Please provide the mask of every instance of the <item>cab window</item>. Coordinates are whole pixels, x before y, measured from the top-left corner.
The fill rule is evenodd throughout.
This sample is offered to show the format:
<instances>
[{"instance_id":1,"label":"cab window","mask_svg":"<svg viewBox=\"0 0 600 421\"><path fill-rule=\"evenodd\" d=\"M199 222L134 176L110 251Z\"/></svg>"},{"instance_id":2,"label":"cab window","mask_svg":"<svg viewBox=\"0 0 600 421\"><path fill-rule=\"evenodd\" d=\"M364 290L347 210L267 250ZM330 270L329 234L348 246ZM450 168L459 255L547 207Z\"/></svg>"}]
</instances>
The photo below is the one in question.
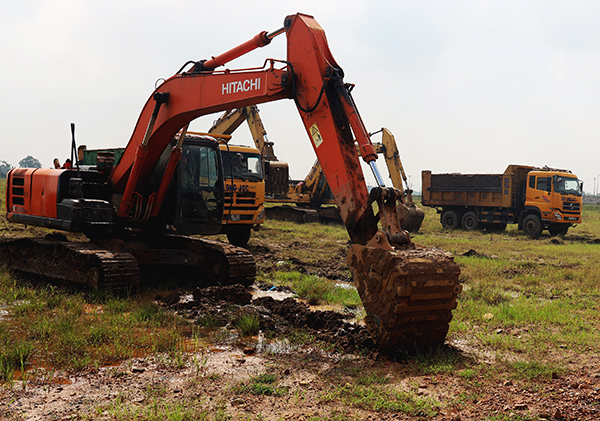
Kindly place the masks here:
<instances>
[{"instance_id":1,"label":"cab window","mask_svg":"<svg viewBox=\"0 0 600 421\"><path fill-rule=\"evenodd\" d=\"M537 187L536 185L537 190L539 190L546 191L547 187L547 177L537 177Z\"/></svg>"}]
</instances>

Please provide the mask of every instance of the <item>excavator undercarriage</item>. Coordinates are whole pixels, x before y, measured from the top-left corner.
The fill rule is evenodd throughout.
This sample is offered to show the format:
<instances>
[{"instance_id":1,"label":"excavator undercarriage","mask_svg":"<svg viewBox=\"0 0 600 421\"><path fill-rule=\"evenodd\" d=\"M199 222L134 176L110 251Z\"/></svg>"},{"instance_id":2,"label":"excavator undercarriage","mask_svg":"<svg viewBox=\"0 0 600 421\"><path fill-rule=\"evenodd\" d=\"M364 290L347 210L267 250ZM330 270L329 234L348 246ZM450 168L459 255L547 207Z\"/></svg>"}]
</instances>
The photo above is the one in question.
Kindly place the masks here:
<instances>
[{"instance_id":1,"label":"excavator undercarriage","mask_svg":"<svg viewBox=\"0 0 600 421\"><path fill-rule=\"evenodd\" d=\"M0 239L0 256L3 264L12 270L24 274L44 277L56 282L84 285L88 287L105 289L117 292L125 292L137 286L140 280L140 271L134 256L128 253L113 251L94 243L88 242L71 242L63 234L50 234L46 237L6 238Z\"/></svg>"},{"instance_id":2,"label":"excavator undercarriage","mask_svg":"<svg viewBox=\"0 0 600 421\"><path fill-rule=\"evenodd\" d=\"M45 237L13 238L0 238L0 263L17 272L28 275L40 276L56 282L110 290L118 293L130 291L140 285L140 277L149 278L174 279L182 283L199 287L240 284L246 286L252 285L256 275L256 265L252 254L245 249L221 242L185 236L142 237L125 241L120 239L98 240L86 242L80 241L70 241L62 234L50 234Z\"/></svg>"}]
</instances>

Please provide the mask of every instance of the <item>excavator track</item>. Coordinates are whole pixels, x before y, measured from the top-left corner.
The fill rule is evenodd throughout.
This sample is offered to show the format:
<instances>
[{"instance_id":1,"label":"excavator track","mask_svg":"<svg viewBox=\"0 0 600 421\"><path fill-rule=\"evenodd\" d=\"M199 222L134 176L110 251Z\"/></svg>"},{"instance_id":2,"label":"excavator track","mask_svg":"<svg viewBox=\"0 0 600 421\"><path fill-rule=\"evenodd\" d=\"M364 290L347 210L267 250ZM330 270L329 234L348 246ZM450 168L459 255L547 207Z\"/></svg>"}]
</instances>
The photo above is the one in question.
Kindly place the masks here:
<instances>
[{"instance_id":1,"label":"excavator track","mask_svg":"<svg viewBox=\"0 0 600 421\"><path fill-rule=\"evenodd\" d=\"M229 244L210 240L194 238L194 241L202 241L206 252L215 257L223 256L227 263L225 268L227 272L221 274L215 273L219 278L219 282L223 285L229 285L240 284L245 286L249 286L253 284L256 276L256 264L253 255L246 249Z\"/></svg>"},{"instance_id":2,"label":"excavator track","mask_svg":"<svg viewBox=\"0 0 600 421\"><path fill-rule=\"evenodd\" d=\"M303 208L295 206L282 205L280 206L267 207L265 208L267 219L281 220L299 223L319 222L319 213L314 209Z\"/></svg>"},{"instance_id":3,"label":"excavator track","mask_svg":"<svg viewBox=\"0 0 600 421\"><path fill-rule=\"evenodd\" d=\"M374 341L383 352L394 352L398 350L443 345L452 317L451 311L457 307L457 296L462 290L459 280L460 271L451 254L438 249L432 249L415 246L402 250L393 250L352 244L348 256L348 263L352 271L357 288L366 312L365 323Z\"/></svg>"},{"instance_id":4,"label":"excavator track","mask_svg":"<svg viewBox=\"0 0 600 421\"><path fill-rule=\"evenodd\" d=\"M248 287L254 282L256 274L256 265L252 254L242 248L225 243L193 237L177 236L129 240L98 240L98 242L70 242L65 236L52 234L46 237L17 238L13 239L6 238L0 239L0 263L12 270L53 280L121 292L128 291L140 284L140 269L144 269L151 273L156 273L159 267L165 270L171 277L189 280L199 286L241 284Z\"/></svg>"},{"instance_id":5,"label":"excavator track","mask_svg":"<svg viewBox=\"0 0 600 421\"><path fill-rule=\"evenodd\" d=\"M6 238L0 239L0 261L12 270L31 275L41 276L55 280L84 285L89 287L107 289L117 292L128 291L139 284L140 274L135 257L128 253L112 251L94 243L88 242L70 242L62 235L50 235L45 237L18 238L14 239Z\"/></svg>"},{"instance_id":6,"label":"excavator track","mask_svg":"<svg viewBox=\"0 0 600 421\"><path fill-rule=\"evenodd\" d=\"M102 245L108 249L133 254L143 272L156 273L167 273L170 277L190 281L199 286L240 284L246 286L252 285L256 276L256 263L251 253L245 249L226 243L197 237L185 236L168 235L157 237L147 237L131 238L126 241L120 240L111 240L101 241Z\"/></svg>"}]
</instances>

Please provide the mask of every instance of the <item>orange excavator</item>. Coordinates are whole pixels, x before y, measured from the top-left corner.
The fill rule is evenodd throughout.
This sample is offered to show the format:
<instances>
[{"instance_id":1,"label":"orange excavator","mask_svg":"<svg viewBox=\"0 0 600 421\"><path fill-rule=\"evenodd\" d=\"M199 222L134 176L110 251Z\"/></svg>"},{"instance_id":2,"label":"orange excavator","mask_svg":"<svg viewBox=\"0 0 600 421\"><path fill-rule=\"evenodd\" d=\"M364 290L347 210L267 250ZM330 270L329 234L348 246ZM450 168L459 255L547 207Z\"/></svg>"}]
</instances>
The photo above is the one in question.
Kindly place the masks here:
<instances>
[{"instance_id":1,"label":"orange excavator","mask_svg":"<svg viewBox=\"0 0 600 421\"><path fill-rule=\"evenodd\" d=\"M343 82L344 72L332 56L323 30L313 17L303 14L287 16L282 28L270 33L262 32L243 44L210 59L186 63L181 70L158 86L145 105L119 163L111 167L110 155L102 158L94 168L50 169L13 169L7 177L7 218L10 222L37 225L68 231L82 231L91 241L68 241L59 234L44 238L3 239L0 250L4 262L15 270L30 271L100 287L139 283L139 269L167 266L172 274L210 278L219 282L249 284L255 277L255 264L248 252L240 248L224 249L222 244L189 235L215 233L220 227L223 208L223 174L217 142L207 137L184 143L187 125L198 116L286 98L294 101L327 180L351 240L348 263L366 312L365 321L373 339L382 350L443 343L461 290L458 267L448 252L416 246L400 225L396 208L402 192L385 186L375 164L377 156L350 92L352 86ZM284 33L287 37L287 60L267 59L263 67L243 70L217 69L235 58L270 43L274 37ZM355 138L362 157L370 166L379 185L368 191L356 151Z\"/></svg>"}]
</instances>

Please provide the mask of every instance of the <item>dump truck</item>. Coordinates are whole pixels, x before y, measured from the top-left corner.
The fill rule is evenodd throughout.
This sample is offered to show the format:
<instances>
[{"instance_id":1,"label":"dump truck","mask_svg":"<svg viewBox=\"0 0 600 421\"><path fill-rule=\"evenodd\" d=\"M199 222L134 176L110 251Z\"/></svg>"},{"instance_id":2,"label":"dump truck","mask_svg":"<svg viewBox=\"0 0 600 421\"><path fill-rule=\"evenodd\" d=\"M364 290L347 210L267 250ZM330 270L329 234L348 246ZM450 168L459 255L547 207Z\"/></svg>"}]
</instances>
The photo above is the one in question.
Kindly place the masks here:
<instances>
[{"instance_id":1,"label":"dump truck","mask_svg":"<svg viewBox=\"0 0 600 421\"><path fill-rule=\"evenodd\" d=\"M517 165L509 165L503 174L463 174L457 173L435 174L428 170L422 171L422 204L436 209L440 215L440 222L445 229L454 229L461 228L468 231L483 229L490 231L502 231L510 224L518 224L518 229L530 237L538 238L546 228L552 236L567 234L569 228L581 222L582 199L583 183L569 170Z\"/></svg>"},{"instance_id":2,"label":"dump truck","mask_svg":"<svg viewBox=\"0 0 600 421\"><path fill-rule=\"evenodd\" d=\"M225 234L231 244L241 247L246 247L251 236L252 229L257 229L260 224L264 223L265 217L264 199L265 195L265 186L262 156L256 148L239 145L232 145L220 141L220 148L223 164L225 183L223 223L221 233Z\"/></svg>"}]
</instances>

